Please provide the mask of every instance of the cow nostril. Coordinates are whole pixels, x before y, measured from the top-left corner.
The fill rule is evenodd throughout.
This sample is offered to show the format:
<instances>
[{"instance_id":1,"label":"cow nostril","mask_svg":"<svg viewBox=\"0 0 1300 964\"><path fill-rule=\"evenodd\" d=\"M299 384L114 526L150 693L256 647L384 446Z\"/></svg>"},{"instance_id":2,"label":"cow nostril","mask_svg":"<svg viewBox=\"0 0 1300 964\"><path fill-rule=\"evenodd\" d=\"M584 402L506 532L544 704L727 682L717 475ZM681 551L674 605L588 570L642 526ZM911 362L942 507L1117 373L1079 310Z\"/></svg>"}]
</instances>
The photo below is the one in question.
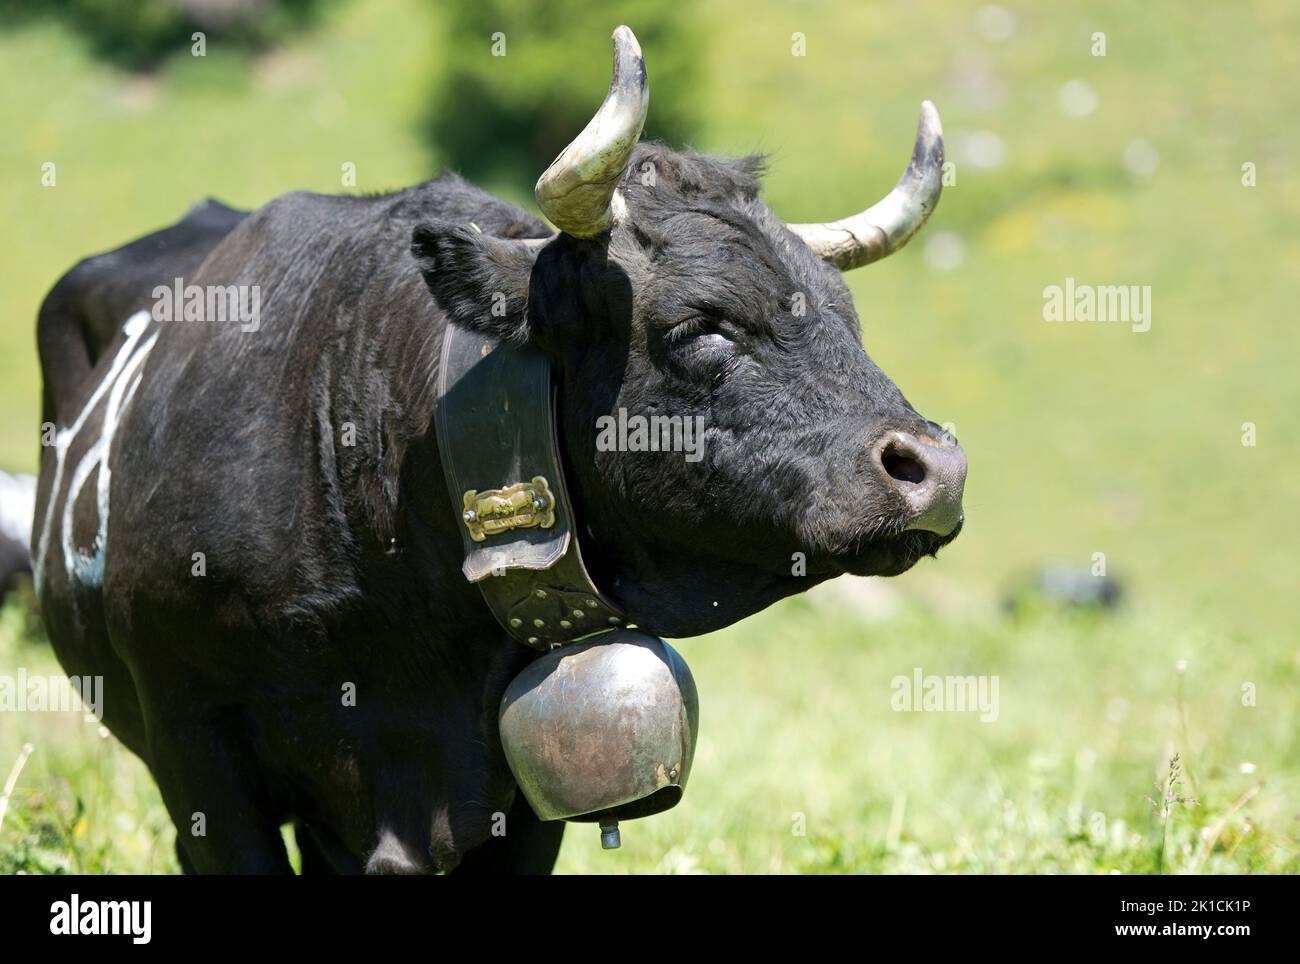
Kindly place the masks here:
<instances>
[{"instance_id":1,"label":"cow nostril","mask_svg":"<svg viewBox=\"0 0 1300 964\"><path fill-rule=\"evenodd\" d=\"M924 466L917 460L911 456L895 449L891 446L884 451L881 461L887 473L894 479L914 484L918 484L924 481L926 474Z\"/></svg>"}]
</instances>

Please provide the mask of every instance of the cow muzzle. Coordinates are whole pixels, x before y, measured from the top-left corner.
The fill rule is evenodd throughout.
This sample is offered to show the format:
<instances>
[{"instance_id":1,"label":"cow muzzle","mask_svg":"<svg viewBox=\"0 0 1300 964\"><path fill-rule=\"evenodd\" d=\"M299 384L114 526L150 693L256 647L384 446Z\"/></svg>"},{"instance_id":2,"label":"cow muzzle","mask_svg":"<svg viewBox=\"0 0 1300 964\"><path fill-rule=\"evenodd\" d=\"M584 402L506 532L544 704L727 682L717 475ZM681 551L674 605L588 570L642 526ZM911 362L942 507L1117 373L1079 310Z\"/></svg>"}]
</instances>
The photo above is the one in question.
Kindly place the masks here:
<instances>
[{"instance_id":1,"label":"cow muzzle","mask_svg":"<svg viewBox=\"0 0 1300 964\"><path fill-rule=\"evenodd\" d=\"M949 434L938 438L894 430L877 442L873 451L873 464L886 485L893 489L904 503L911 517L905 527L906 531L927 531L943 537L951 535L964 520L962 501L968 463L961 447Z\"/></svg>"}]
</instances>

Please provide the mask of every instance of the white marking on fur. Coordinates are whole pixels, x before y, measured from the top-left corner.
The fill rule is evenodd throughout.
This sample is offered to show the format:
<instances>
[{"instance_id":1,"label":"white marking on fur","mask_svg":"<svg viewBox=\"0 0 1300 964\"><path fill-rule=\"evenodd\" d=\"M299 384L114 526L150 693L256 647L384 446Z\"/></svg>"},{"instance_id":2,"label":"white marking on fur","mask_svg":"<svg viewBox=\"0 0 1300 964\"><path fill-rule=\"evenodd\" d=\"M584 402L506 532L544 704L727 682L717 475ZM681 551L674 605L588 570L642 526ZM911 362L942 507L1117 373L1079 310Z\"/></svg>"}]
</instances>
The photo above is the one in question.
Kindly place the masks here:
<instances>
[{"instance_id":1,"label":"white marking on fur","mask_svg":"<svg viewBox=\"0 0 1300 964\"><path fill-rule=\"evenodd\" d=\"M97 562L101 579L104 547L106 542L108 498L107 460L112 439L124 408L123 395L129 384L131 396L139 383L139 377L132 384L131 375L135 373L156 343L157 333L136 353L136 348L150 324L149 312L142 310L132 315L124 325L126 340L115 356L108 372L92 394L71 426L58 432L55 438L55 473L42 523L33 566L34 583L39 597L43 587L45 561L48 551L51 529L70 446L106 393L111 395L101 426L100 437L87 451L74 471L61 520L61 539L66 571L72 579L77 561L94 569ZM86 557L71 547L72 511L81 488L97 464L101 468L99 500L99 530L96 538L95 557Z\"/></svg>"},{"instance_id":2,"label":"white marking on fur","mask_svg":"<svg viewBox=\"0 0 1300 964\"><path fill-rule=\"evenodd\" d=\"M124 406L124 397L135 373L152 349L157 339L156 333L131 357L114 382L103 416L100 439L87 450L76 470L64 505L62 534L65 569L70 579L78 576L83 583L96 586L102 585L104 560L106 555L111 471L108 463L112 443ZM97 466L99 470L97 480L97 505L98 525L90 556L80 552L73 544L73 511L85 482Z\"/></svg>"}]
</instances>

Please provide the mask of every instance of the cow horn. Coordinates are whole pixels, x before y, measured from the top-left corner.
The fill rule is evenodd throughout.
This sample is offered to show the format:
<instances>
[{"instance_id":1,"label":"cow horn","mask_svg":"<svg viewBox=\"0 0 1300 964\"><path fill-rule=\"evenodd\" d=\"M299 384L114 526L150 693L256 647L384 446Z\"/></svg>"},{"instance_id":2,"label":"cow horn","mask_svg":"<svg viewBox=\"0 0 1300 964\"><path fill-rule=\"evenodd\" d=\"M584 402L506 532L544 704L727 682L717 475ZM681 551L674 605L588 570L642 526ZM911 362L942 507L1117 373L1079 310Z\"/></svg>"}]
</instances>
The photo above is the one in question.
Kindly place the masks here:
<instances>
[{"instance_id":1,"label":"cow horn","mask_svg":"<svg viewBox=\"0 0 1300 964\"><path fill-rule=\"evenodd\" d=\"M649 94L646 71L640 47L632 31L627 26L619 26L613 33L614 49L613 73L608 92L600 108L580 134L556 158L537 182L535 195L542 212L560 230L578 238L592 238L609 229L613 221L611 202L615 189L637 143L647 114Z\"/></svg>"},{"instance_id":2,"label":"cow horn","mask_svg":"<svg viewBox=\"0 0 1300 964\"><path fill-rule=\"evenodd\" d=\"M940 119L934 104L927 100L922 103L915 144L910 163L896 185L886 197L864 211L835 222L787 225L819 256L842 270L849 270L884 258L904 246L922 226L937 205L941 193L944 149Z\"/></svg>"}]
</instances>

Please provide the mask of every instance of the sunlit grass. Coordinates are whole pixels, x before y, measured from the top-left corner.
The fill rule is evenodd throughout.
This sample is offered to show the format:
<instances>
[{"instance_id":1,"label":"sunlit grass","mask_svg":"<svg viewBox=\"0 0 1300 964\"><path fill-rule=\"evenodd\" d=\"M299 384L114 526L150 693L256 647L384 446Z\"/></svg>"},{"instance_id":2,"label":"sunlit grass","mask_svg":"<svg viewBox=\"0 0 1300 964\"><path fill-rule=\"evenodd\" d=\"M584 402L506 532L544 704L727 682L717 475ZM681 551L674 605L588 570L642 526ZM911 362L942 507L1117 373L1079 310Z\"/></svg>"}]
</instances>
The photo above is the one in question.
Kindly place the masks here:
<instances>
[{"instance_id":1,"label":"sunlit grass","mask_svg":"<svg viewBox=\"0 0 1300 964\"><path fill-rule=\"evenodd\" d=\"M1284 723L1300 714L1297 690L1262 685L1259 706L1243 705L1240 680L1222 651L1176 624L1133 610L1113 615L1067 613L1044 605L1014 617L993 612L954 620L904 598L891 616L862 611L848 582L719 634L678 644L694 669L702 700L701 738L688 792L676 811L623 825L623 850L603 853L593 825L570 826L559 869L570 872L972 872L1088 873L1299 872L1294 801L1300 788L1293 735ZM11 713L0 735L0 769L7 770L26 741L35 745L0 834L0 870L35 872L154 872L174 870L173 831L147 771L133 756L78 715ZM917 668L938 675L998 675L998 719L981 723L978 713L899 713L890 708L891 680ZM23 632L17 608L11 604L0 619L0 665L36 673L59 672L47 647ZM1171 804L1167 817L1155 808L1175 754L1183 767L1181 794L1197 802Z\"/></svg>"},{"instance_id":2,"label":"sunlit grass","mask_svg":"<svg viewBox=\"0 0 1300 964\"><path fill-rule=\"evenodd\" d=\"M624 826L624 853L603 854L591 828L570 829L562 868L587 871L990 872L1073 873L1295 872L1300 869L1300 846L1295 835L1296 753L1286 724L1300 709L1296 691L1270 689L1272 705L1242 706L1239 675L1221 648L1186 626L1137 610L1110 615L1063 612L1044 604L1016 617L994 612L951 618L906 599L892 616L863 616L854 611L854 583L843 583L712 637L679 644L695 672L702 703L701 742L690 788L676 812ZM1000 711L996 723L980 722L978 713L896 713L890 708L891 680L916 668L931 675L998 675ZM1178 753L1196 806L1171 807L1166 848L1163 823L1148 801Z\"/></svg>"}]
</instances>

